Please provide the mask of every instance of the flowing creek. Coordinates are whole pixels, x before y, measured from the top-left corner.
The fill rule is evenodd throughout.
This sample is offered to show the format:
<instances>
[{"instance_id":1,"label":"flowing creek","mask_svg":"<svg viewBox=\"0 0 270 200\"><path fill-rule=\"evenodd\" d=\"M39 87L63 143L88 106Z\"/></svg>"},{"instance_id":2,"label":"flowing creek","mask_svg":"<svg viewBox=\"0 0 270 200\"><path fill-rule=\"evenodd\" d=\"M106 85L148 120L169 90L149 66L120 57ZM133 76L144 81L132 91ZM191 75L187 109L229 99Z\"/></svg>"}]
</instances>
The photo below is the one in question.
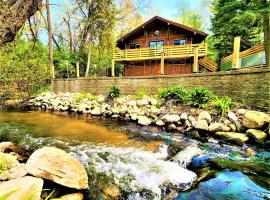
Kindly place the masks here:
<instances>
[{"instance_id":1,"label":"flowing creek","mask_svg":"<svg viewBox=\"0 0 270 200\"><path fill-rule=\"evenodd\" d=\"M190 199L194 200L219 199L270 199L270 151L252 146L239 147L234 145L220 144L217 140L211 139L204 143L179 135L170 134L156 127L142 127L132 123L117 121L100 117L91 118L85 115L71 115L64 113L50 113L42 111L10 112L1 111L0 116L0 135L1 141L12 141L31 152L43 146L55 146L68 152L80 160L87 169L89 176L89 190L86 194L86 199L101 199L100 194L104 185L117 185L123 194L122 199L138 200L143 199L164 199L175 191L183 190L189 186L189 180L195 179L194 171L197 175L206 170L209 176L187 191L179 193L175 200ZM188 155L191 150L186 150L180 159L182 164L186 162L189 170L182 167L177 163L167 159L167 146L174 141L188 142L204 151L200 156L191 159ZM224 167L214 167L206 164L209 157L232 161ZM250 156L245 152L248 147L253 149L254 155ZM251 163L253 167L247 167L245 163ZM239 163L244 163L242 167Z\"/></svg>"}]
</instances>

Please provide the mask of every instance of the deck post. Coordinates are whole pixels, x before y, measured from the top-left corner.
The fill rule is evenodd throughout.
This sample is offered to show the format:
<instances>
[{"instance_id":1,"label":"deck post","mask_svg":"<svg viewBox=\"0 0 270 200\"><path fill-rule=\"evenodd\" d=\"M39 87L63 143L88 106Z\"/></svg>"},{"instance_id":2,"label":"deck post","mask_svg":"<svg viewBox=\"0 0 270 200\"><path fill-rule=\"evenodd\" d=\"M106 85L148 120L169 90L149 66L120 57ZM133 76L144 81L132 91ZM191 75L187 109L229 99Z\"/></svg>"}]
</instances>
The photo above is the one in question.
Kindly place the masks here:
<instances>
[{"instance_id":1,"label":"deck post","mask_svg":"<svg viewBox=\"0 0 270 200\"><path fill-rule=\"evenodd\" d=\"M77 62L76 65L76 70L77 78L79 78L80 77L79 72L79 62Z\"/></svg>"},{"instance_id":2,"label":"deck post","mask_svg":"<svg viewBox=\"0 0 270 200\"><path fill-rule=\"evenodd\" d=\"M198 68L198 47L194 47L194 61L193 68L193 72L196 73L199 71Z\"/></svg>"},{"instance_id":3,"label":"deck post","mask_svg":"<svg viewBox=\"0 0 270 200\"><path fill-rule=\"evenodd\" d=\"M111 74L113 78L115 75L115 61L116 60L112 59L112 65Z\"/></svg>"},{"instance_id":4,"label":"deck post","mask_svg":"<svg viewBox=\"0 0 270 200\"><path fill-rule=\"evenodd\" d=\"M239 69L240 65L239 67L240 53L240 43L241 37L235 37L234 40L234 48L232 62L232 69Z\"/></svg>"},{"instance_id":5,"label":"deck post","mask_svg":"<svg viewBox=\"0 0 270 200\"><path fill-rule=\"evenodd\" d=\"M160 72L161 75L164 75L164 52L162 52L161 55L161 59Z\"/></svg>"}]
</instances>

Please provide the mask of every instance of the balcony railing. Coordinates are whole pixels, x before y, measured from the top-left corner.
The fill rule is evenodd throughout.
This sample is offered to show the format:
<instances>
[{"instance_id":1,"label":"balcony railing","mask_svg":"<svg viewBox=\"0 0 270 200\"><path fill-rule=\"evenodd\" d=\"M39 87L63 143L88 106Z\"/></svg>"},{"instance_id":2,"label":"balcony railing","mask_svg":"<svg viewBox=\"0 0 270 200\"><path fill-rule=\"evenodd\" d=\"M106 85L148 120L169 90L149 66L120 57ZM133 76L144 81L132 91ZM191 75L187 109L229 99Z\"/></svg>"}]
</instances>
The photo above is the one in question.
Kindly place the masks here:
<instances>
[{"instance_id":1,"label":"balcony railing","mask_svg":"<svg viewBox=\"0 0 270 200\"><path fill-rule=\"evenodd\" d=\"M183 58L193 57L194 55L194 48L197 47L198 49L198 57L206 56L207 54L207 48L205 43L200 43L202 44L189 44L185 45L169 46L165 46L153 48L144 48L134 49L118 50L120 49L115 50L114 55L114 60L117 61L134 61L143 60L156 59L160 59L164 56L164 59Z\"/></svg>"}]
</instances>

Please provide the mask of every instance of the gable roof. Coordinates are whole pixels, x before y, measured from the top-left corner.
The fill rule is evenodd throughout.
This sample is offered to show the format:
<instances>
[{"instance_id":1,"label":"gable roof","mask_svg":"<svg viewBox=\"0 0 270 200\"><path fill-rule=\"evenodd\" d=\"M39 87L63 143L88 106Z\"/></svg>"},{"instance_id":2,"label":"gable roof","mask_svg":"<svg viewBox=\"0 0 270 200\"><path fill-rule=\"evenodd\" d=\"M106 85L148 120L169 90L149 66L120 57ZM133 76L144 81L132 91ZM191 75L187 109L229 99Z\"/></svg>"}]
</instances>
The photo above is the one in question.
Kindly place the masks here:
<instances>
[{"instance_id":1,"label":"gable roof","mask_svg":"<svg viewBox=\"0 0 270 200\"><path fill-rule=\"evenodd\" d=\"M119 39L118 38L117 43L119 43L128 38L134 35L140 31L146 26L157 20L158 20L165 23L169 24L178 28L183 29L189 32L191 32L195 34L197 34L204 38L208 36L208 34L204 32L198 30L184 25L170 20L168 20L164 18L157 16L155 16L138 27L125 35Z\"/></svg>"}]
</instances>

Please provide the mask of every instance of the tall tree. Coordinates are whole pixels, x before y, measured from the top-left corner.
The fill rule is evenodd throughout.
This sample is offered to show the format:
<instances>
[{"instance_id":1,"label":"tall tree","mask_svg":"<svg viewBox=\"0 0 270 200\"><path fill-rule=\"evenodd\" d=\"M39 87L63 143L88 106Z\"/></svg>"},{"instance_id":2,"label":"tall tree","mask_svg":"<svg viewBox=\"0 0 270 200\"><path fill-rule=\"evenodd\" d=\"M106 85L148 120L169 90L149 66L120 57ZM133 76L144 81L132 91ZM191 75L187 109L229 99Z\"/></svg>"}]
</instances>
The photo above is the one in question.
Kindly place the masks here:
<instances>
[{"instance_id":1,"label":"tall tree","mask_svg":"<svg viewBox=\"0 0 270 200\"><path fill-rule=\"evenodd\" d=\"M262 29L261 20L255 12L251 11L249 7L248 2L252 2L252 0L214 0L212 8L213 16L211 20L212 22L212 29L214 41L214 47L218 50L219 54L219 59L232 53L233 47L233 41L235 36L240 36L242 41L241 44L241 50L246 49L256 44L261 43L261 33Z\"/></svg>"},{"instance_id":2,"label":"tall tree","mask_svg":"<svg viewBox=\"0 0 270 200\"><path fill-rule=\"evenodd\" d=\"M51 74L52 78L55 78L55 73L53 59L53 40L52 27L51 22L50 5L50 0L46 0L46 4L47 16L48 30L49 46L49 57L51 70Z\"/></svg>"},{"instance_id":3,"label":"tall tree","mask_svg":"<svg viewBox=\"0 0 270 200\"><path fill-rule=\"evenodd\" d=\"M9 1L0 1L0 45L2 45L8 42L13 41L18 31L24 24L28 18L35 14L36 11L39 10L42 5L42 0L13 0Z\"/></svg>"}]
</instances>

